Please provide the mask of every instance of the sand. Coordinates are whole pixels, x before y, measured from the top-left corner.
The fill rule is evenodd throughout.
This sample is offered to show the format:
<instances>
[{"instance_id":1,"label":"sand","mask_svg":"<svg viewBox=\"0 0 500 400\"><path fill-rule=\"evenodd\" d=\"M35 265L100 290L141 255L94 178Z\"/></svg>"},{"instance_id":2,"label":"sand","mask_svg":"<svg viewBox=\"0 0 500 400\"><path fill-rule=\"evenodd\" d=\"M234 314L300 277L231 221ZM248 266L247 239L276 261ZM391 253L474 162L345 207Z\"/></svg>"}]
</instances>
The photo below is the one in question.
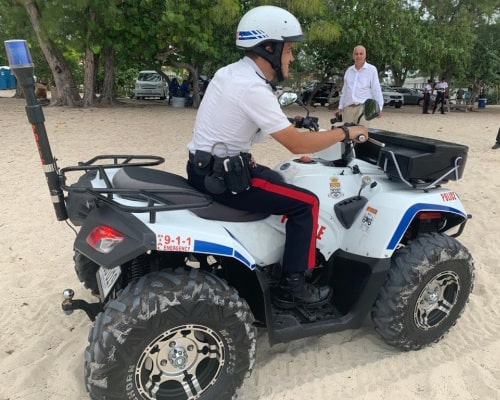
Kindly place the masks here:
<instances>
[{"instance_id":1,"label":"sand","mask_svg":"<svg viewBox=\"0 0 500 400\"><path fill-rule=\"evenodd\" d=\"M314 399L378 399L391 400L442 399L479 400L500 399L500 275L498 238L500 222L498 199L500 192L500 150L491 150L500 124L500 106L488 106L475 112L451 112L446 114L422 115L420 107L406 106L398 110L388 107L381 118L372 123L372 127L449 140L469 146L467 166L462 180L448 183L448 187L459 194L468 212L473 216L459 240L469 249L475 259L476 283L465 312L457 324L440 343L416 352L401 352L386 345L375 331L368 316L362 328L299 340L270 347L264 330L259 333L257 359L253 373L238 392L238 398L243 400ZM0 318L0 400L63 400L88 398L83 381L83 353L91 323L82 311L68 316L61 311L62 291L69 287L76 291L76 298L92 299L75 276L72 263L74 232L65 224L56 220L30 126L25 115L24 101L10 98L12 91L0 91L0 122L2 206L0 210L0 291L1 295ZM161 168L184 175L186 145L190 138L196 110L173 108L160 101L128 101L124 107L78 109L43 107L47 130L59 167L68 166L100 154L120 153L157 154L167 158ZM276 142L269 140L256 146L253 152L259 162L272 166L292 156ZM311 109L311 114L319 117L322 125L327 128L331 111L320 107ZM290 116L303 112L296 105L286 110Z\"/></svg>"}]
</instances>

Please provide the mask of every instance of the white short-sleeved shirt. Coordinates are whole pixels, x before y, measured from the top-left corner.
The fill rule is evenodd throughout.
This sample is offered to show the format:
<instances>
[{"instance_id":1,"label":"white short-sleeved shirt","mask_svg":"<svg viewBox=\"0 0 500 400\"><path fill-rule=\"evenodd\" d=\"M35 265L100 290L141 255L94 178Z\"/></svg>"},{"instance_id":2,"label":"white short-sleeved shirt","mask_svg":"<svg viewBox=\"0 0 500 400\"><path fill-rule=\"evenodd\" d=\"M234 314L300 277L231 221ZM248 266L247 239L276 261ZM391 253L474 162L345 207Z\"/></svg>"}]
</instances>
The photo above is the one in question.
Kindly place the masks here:
<instances>
[{"instance_id":1,"label":"white short-sleeved shirt","mask_svg":"<svg viewBox=\"0 0 500 400\"><path fill-rule=\"evenodd\" d=\"M366 62L358 71L353 64L346 71L344 75L344 82L341 96L339 104L339 108L342 109L352 104L363 104L366 100L371 98L376 100L382 111L384 104L384 102L378 75L376 67Z\"/></svg>"},{"instance_id":2,"label":"white short-sleeved shirt","mask_svg":"<svg viewBox=\"0 0 500 400\"><path fill-rule=\"evenodd\" d=\"M438 92L445 92L448 87L448 86L447 82L443 81L439 82L438 82L435 87Z\"/></svg>"},{"instance_id":3,"label":"white short-sleeved shirt","mask_svg":"<svg viewBox=\"0 0 500 400\"><path fill-rule=\"evenodd\" d=\"M267 135L277 132L291 125L283 112L271 87L263 78L263 74L255 63L249 57L245 57L234 63L219 69L210 83L201 103L196 117L193 136L187 147L191 153L200 150L211 152L215 143L222 142L227 146L228 155L232 156L244 152L249 152L253 144L264 140ZM226 156L225 147L217 144L214 149L215 154L219 156Z\"/></svg>"}]
</instances>

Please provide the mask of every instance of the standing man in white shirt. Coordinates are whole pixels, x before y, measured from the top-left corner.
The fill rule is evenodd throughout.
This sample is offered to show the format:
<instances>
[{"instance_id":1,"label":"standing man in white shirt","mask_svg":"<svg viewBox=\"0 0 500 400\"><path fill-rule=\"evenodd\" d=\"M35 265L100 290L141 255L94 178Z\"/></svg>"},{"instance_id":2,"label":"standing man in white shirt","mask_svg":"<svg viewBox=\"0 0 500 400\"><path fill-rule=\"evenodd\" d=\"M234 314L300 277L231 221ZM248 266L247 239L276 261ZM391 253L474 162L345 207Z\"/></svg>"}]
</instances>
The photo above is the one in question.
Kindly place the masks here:
<instances>
[{"instance_id":1,"label":"standing man in white shirt","mask_svg":"<svg viewBox=\"0 0 500 400\"><path fill-rule=\"evenodd\" d=\"M432 113L434 114L438 106L440 104L440 108L441 114L445 114L444 109L445 100L448 96L448 84L445 77L442 77L440 82L437 83L435 87L437 94L434 104L433 110Z\"/></svg>"},{"instance_id":2,"label":"standing man in white shirt","mask_svg":"<svg viewBox=\"0 0 500 400\"><path fill-rule=\"evenodd\" d=\"M338 109L334 114L342 114L342 122L357 122L359 117L363 112L363 105L366 100L371 98L377 101L382 112L384 102L382 92L380 85L377 68L366 61L366 50L363 46L359 45L353 49L353 56L354 64L347 69L344 76L344 81ZM367 120L362 122L366 126Z\"/></svg>"},{"instance_id":3,"label":"standing man in white shirt","mask_svg":"<svg viewBox=\"0 0 500 400\"><path fill-rule=\"evenodd\" d=\"M432 98L431 96L433 91L432 85L432 81L433 80L429 79L428 80L424 87L424 92L423 109L422 113L425 114L429 114L428 110L431 102Z\"/></svg>"}]
</instances>

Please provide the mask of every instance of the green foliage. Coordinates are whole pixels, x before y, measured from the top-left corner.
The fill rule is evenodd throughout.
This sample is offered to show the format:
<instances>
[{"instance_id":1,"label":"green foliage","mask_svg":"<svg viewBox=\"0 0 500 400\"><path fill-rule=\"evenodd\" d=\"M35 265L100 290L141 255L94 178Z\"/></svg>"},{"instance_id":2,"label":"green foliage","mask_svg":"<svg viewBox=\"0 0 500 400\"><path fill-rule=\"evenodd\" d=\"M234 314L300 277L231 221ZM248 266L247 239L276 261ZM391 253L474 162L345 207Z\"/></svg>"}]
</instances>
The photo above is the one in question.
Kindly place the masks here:
<instances>
[{"instance_id":1,"label":"green foliage","mask_svg":"<svg viewBox=\"0 0 500 400\"><path fill-rule=\"evenodd\" d=\"M279 0L273 1L253 0L112 0L104 2L99 0L36 0L41 13L43 26L52 41L67 61L77 81L81 81L83 74L83 60L86 46L98 55L103 48L112 46L115 52L115 78L117 85L125 87L127 79L133 81L138 70L147 68L158 69L166 65L187 65L210 76L220 67L241 57L241 51L235 48L234 37L238 21L247 10L259 4L273 4L290 10L300 20L307 38L306 43L296 47L292 73L293 79L284 83L296 86L308 79L324 80L342 75L348 65L352 64L352 51L355 45L362 44L367 48L367 60L378 67L380 73L390 69L400 85L409 74L437 77L443 73L455 83L476 82L482 86L498 85L500 66L500 34L498 20L500 6L497 0L342 0ZM0 39L24 38L28 41L38 76L51 76L48 68L22 4L23 0L0 0ZM5 52L0 51L0 66L7 63Z\"/></svg>"}]
</instances>

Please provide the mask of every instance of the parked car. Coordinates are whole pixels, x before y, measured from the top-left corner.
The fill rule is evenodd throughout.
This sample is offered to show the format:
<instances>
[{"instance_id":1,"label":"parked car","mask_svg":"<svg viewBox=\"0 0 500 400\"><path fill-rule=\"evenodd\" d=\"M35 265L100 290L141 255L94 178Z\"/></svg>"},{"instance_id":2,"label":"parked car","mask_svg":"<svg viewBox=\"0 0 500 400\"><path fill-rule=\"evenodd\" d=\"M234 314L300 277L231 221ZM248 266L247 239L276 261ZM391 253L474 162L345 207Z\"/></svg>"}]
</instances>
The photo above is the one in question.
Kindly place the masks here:
<instances>
[{"instance_id":1,"label":"parked car","mask_svg":"<svg viewBox=\"0 0 500 400\"><path fill-rule=\"evenodd\" d=\"M404 103L404 98L403 94L393 90L391 87L385 85L381 85L381 88L384 101L384 106L393 106L396 108L401 108L401 107Z\"/></svg>"},{"instance_id":2,"label":"parked car","mask_svg":"<svg viewBox=\"0 0 500 400\"><path fill-rule=\"evenodd\" d=\"M168 91L166 81L162 75L156 71L152 70L145 70L139 72L136 82L134 92L134 97L137 99L142 99L148 97L158 97L162 100L166 99Z\"/></svg>"},{"instance_id":3,"label":"parked car","mask_svg":"<svg viewBox=\"0 0 500 400\"><path fill-rule=\"evenodd\" d=\"M320 88L316 92L311 100L311 96L321 82L317 81L312 81L304 86L301 94L301 98L304 104L308 104L310 102L311 105L319 104L324 107L329 101L332 90L334 90L334 82L329 82L323 83ZM332 97L338 97L338 92L337 95Z\"/></svg>"},{"instance_id":4,"label":"parked car","mask_svg":"<svg viewBox=\"0 0 500 400\"><path fill-rule=\"evenodd\" d=\"M393 90L403 94L404 98L404 104L407 105L415 105L422 106L423 104L424 96L423 92L419 91L415 89L402 87L392 87Z\"/></svg>"}]
</instances>

